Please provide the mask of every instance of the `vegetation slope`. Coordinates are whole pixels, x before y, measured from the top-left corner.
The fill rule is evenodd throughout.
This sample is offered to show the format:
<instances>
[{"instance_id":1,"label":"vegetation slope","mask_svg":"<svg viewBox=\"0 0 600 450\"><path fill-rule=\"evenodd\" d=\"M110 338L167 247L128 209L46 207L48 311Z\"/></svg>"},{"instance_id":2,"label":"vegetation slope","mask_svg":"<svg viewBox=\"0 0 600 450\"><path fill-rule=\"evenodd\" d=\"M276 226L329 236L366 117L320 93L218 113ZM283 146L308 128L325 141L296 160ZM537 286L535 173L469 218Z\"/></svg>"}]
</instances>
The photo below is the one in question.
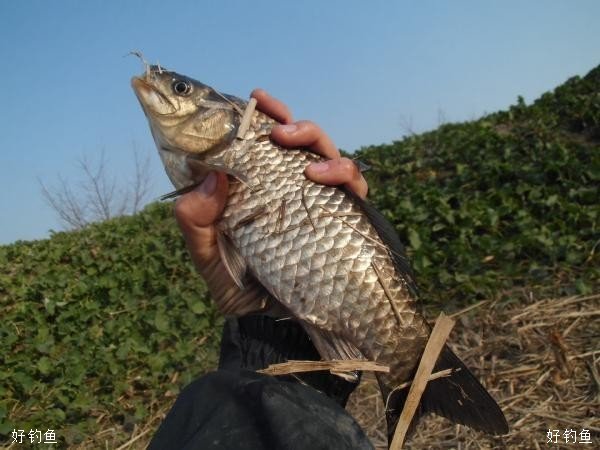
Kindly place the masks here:
<instances>
[{"instance_id":1,"label":"vegetation slope","mask_svg":"<svg viewBox=\"0 0 600 450\"><path fill-rule=\"evenodd\" d=\"M169 205L156 203L136 215L93 225L79 232L57 233L47 240L0 246L0 341L2 346L0 380L0 441L10 443L12 429L54 429L61 444L105 445L106 430L112 427L112 446L126 441L139 424L156 424L183 384L216 366L220 323L201 280L189 262ZM520 289L555 295L598 292L600 152L600 66L582 78L576 77L527 106L521 98L507 111L492 114L472 122L442 125L438 129L390 144L361 148L355 155L373 167L368 174L372 200L394 224L412 257L422 298L428 305L460 306L482 298L511 299Z\"/></svg>"}]
</instances>

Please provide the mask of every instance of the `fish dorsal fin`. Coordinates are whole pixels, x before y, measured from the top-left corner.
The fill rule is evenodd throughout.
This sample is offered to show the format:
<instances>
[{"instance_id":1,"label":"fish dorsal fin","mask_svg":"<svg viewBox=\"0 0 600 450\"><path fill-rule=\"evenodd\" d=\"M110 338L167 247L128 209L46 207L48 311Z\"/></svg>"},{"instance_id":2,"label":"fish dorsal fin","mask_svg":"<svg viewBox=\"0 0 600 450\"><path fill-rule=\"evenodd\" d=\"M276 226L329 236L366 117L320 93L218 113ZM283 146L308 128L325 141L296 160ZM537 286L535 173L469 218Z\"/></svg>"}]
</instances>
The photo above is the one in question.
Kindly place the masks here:
<instances>
[{"instance_id":1,"label":"fish dorsal fin","mask_svg":"<svg viewBox=\"0 0 600 450\"><path fill-rule=\"evenodd\" d=\"M229 237L222 232L217 232L217 243L220 256L224 266L235 283L240 289L244 289L244 280L247 269L247 264L235 246L234 246Z\"/></svg>"},{"instance_id":2,"label":"fish dorsal fin","mask_svg":"<svg viewBox=\"0 0 600 450\"><path fill-rule=\"evenodd\" d=\"M410 293L416 298L418 295L418 291L411 265L406 253L404 246L400 240L394 228L384 216L372 205L345 188L345 193L353 198L356 203L366 215L369 219L383 243L389 249L395 268L405 281Z\"/></svg>"}]
</instances>

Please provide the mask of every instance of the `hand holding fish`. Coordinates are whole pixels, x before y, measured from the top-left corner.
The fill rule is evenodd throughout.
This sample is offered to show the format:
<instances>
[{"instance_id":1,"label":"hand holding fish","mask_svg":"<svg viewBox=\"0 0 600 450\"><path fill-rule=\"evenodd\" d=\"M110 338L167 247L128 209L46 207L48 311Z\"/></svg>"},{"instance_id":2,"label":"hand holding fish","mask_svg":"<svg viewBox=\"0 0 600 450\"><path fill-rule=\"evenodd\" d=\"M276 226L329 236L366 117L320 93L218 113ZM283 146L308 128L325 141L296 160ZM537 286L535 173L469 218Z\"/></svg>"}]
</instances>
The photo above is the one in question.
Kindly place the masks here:
<instances>
[{"instance_id":1,"label":"hand holding fish","mask_svg":"<svg viewBox=\"0 0 600 450\"><path fill-rule=\"evenodd\" d=\"M213 295L233 295L235 291L239 291L222 264L217 246L215 224L226 204L228 189L227 174L212 172L201 185L193 191L181 196L176 202L175 215L186 242L188 250L197 268L206 281ZM255 89L251 94L257 101L257 108L281 123L272 129L271 138L280 145L292 148L305 147L329 159L327 162L309 164L306 170L306 176L315 182L328 185L344 185L363 199L367 196L368 188L367 183L355 163L347 158L343 158L332 140L315 123L308 121L293 122L292 115L287 106L261 89Z\"/></svg>"}]
</instances>

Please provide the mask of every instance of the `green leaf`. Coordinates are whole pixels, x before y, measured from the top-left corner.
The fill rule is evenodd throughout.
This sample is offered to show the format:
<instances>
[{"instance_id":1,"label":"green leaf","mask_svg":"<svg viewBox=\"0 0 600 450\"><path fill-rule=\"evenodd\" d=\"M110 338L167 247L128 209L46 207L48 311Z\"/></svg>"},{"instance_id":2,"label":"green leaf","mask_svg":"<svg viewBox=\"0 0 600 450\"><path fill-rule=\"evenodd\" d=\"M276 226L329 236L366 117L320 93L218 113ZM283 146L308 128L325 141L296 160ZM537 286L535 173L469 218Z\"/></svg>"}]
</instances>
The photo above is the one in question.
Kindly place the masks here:
<instances>
[{"instance_id":1,"label":"green leaf","mask_svg":"<svg viewBox=\"0 0 600 450\"><path fill-rule=\"evenodd\" d=\"M48 375L51 371L53 366L52 363L49 358L45 357L40 358L37 363L37 369L44 375Z\"/></svg>"},{"instance_id":2,"label":"green leaf","mask_svg":"<svg viewBox=\"0 0 600 450\"><path fill-rule=\"evenodd\" d=\"M409 241L411 246L414 250L418 250L421 246L421 242L419 234L417 230L413 229L412 228L409 232Z\"/></svg>"},{"instance_id":3,"label":"green leaf","mask_svg":"<svg viewBox=\"0 0 600 450\"><path fill-rule=\"evenodd\" d=\"M199 315L204 314L206 311L206 306L204 303L197 301L192 303L191 308L192 312Z\"/></svg>"},{"instance_id":4,"label":"green leaf","mask_svg":"<svg viewBox=\"0 0 600 450\"><path fill-rule=\"evenodd\" d=\"M161 312L157 312L154 319L154 324L157 330L162 331L167 331L169 327L169 321L167 317Z\"/></svg>"}]
</instances>

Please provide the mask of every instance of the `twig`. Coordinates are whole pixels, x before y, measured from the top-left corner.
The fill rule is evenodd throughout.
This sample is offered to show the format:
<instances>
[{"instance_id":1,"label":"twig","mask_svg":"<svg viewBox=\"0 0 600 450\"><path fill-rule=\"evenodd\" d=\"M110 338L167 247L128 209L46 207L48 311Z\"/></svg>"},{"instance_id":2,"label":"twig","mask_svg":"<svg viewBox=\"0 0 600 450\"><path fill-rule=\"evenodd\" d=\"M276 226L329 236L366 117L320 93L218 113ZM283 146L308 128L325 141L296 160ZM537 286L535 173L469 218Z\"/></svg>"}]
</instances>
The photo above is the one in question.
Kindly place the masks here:
<instances>
[{"instance_id":1,"label":"twig","mask_svg":"<svg viewBox=\"0 0 600 450\"><path fill-rule=\"evenodd\" d=\"M256 107L257 101L253 96L249 101L244 111L239 128L238 128L236 137L239 139L244 139L244 136L246 133L250 124L251 119Z\"/></svg>"},{"instance_id":2,"label":"twig","mask_svg":"<svg viewBox=\"0 0 600 450\"><path fill-rule=\"evenodd\" d=\"M404 442L408 429L420 402L421 397L424 391L435 364L444 345L455 323L455 322L442 312L437 319L422 356L400 417L391 443L390 450L400 450Z\"/></svg>"},{"instance_id":3,"label":"twig","mask_svg":"<svg viewBox=\"0 0 600 450\"><path fill-rule=\"evenodd\" d=\"M431 381L436 379L450 376L452 373L457 372L461 370L460 368L450 368L433 373L428 377L427 381ZM413 384L414 380L412 380L403 383L394 388L394 391L400 390L410 386Z\"/></svg>"},{"instance_id":4,"label":"twig","mask_svg":"<svg viewBox=\"0 0 600 450\"><path fill-rule=\"evenodd\" d=\"M472 310L489 303L492 300L484 300L458 311L450 315L448 316L453 319L467 312Z\"/></svg>"},{"instance_id":5,"label":"twig","mask_svg":"<svg viewBox=\"0 0 600 450\"><path fill-rule=\"evenodd\" d=\"M123 450L148 433L154 429L151 428L147 428L146 430L139 434L134 437L116 449L119 450Z\"/></svg>"},{"instance_id":6,"label":"twig","mask_svg":"<svg viewBox=\"0 0 600 450\"><path fill-rule=\"evenodd\" d=\"M349 372L357 370L389 373L389 367L371 361L361 360L341 360L319 361L311 361L295 360L282 363L269 365L267 368L259 370L256 372L272 375L283 375L293 373L308 372L315 371L332 370L338 372Z\"/></svg>"}]
</instances>

